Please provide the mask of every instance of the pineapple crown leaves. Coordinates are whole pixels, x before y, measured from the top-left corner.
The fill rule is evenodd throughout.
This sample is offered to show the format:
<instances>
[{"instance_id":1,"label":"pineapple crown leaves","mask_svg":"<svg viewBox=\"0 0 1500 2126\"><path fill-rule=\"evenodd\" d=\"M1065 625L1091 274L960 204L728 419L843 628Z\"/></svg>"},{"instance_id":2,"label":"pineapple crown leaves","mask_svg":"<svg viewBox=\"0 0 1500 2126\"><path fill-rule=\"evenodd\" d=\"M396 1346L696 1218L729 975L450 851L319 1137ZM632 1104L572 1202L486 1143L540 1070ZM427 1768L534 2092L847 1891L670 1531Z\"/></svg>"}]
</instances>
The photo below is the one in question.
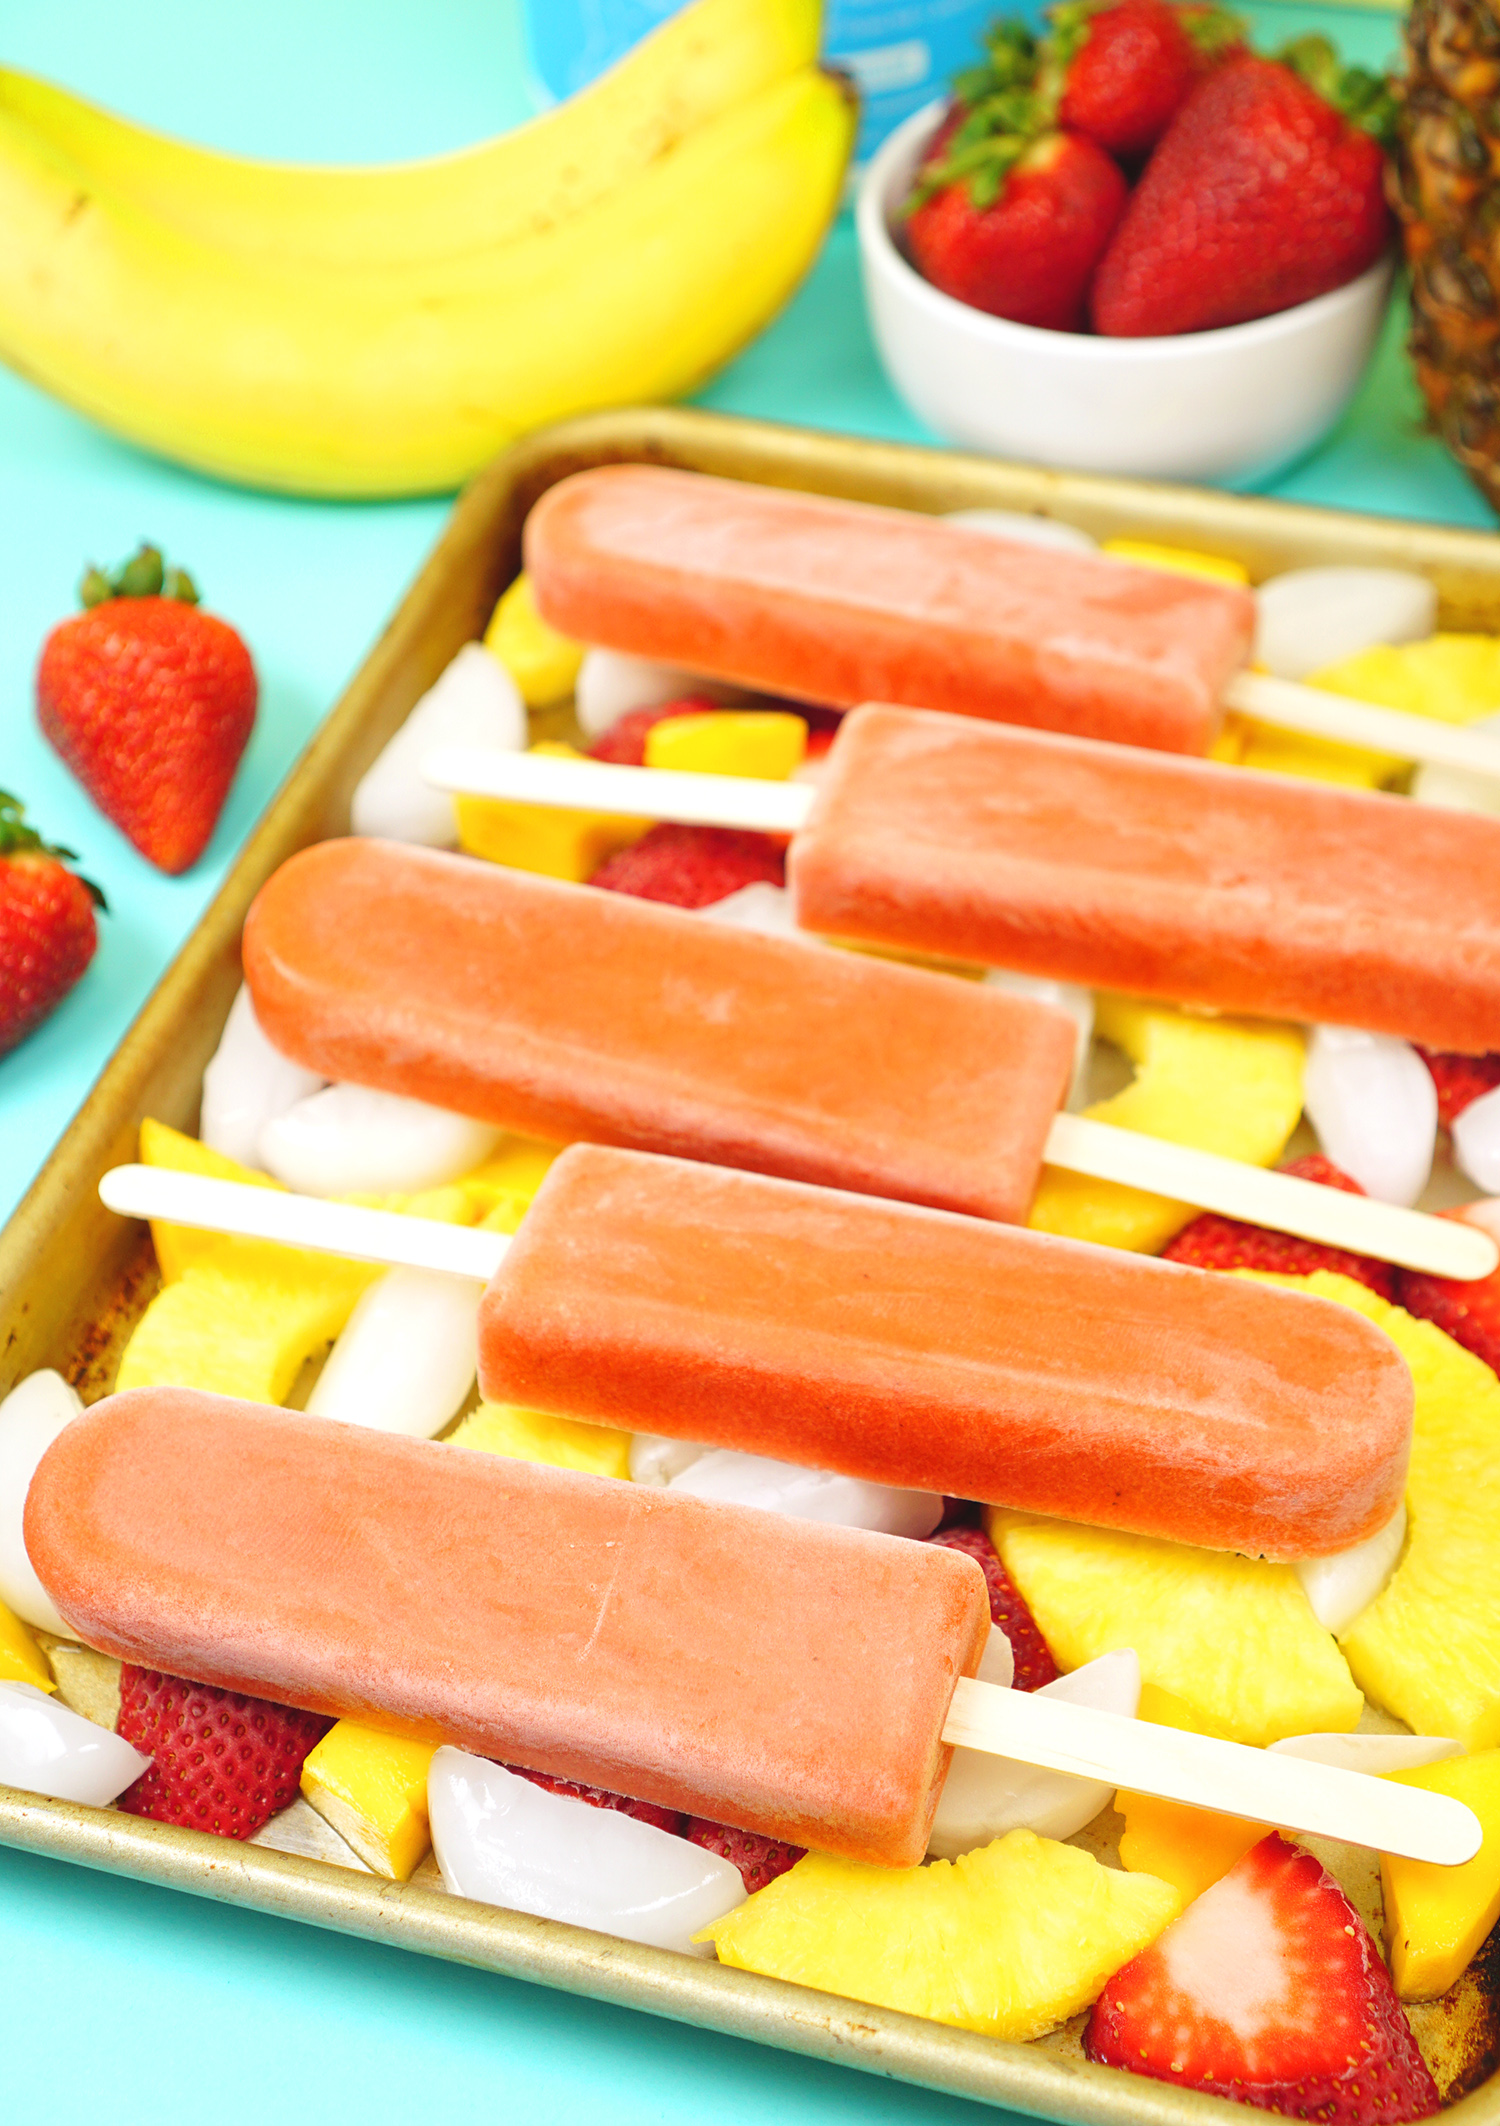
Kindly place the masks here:
<instances>
[{"instance_id":1,"label":"pineapple crown leaves","mask_svg":"<svg viewBox=\"0 0 1500 2126\"><path fill-rule=\"evenodd\" d=\"M135 554L112 571L106 572L93 563L89 565L80 581L78 594L83 608L88 609L112 599L161 597L192 605L199 603L199 593L193 579L186 571L176 567L166 568L160 549L143 540Z\"/></svg>"},{"instance_id":2,"label":"pineapple crown leaves","mask_svg":"<svg viewBox=\"0 0 1500 2126\"><path fill-rule=\"evenodd\" d=\"M46 857L63 863L76 862L76 853L66 847L46 843L38 831L25 820L23 803L9 793L0 789L0 860L20 856ZM88 879L80 879L97 907L107 912L107 903L101 890Z\"/></svg>"},{"instance_id":3,"label":"pineapple crown leaves","mask_svg":"<svg viewBox=\"0 0 1500 2126\"><path fill-rule=\"evenodd\" d=\"M1042 53L1034 36L1020 20L997 21L982 39L986 55L984 63L957 75L953 84L954 106L960 121L944 142L942 152L923 167L901 211L906 218L940 190L966 180L971 201L980 211L996 203L1011 170L1030 145L1049 128L1057 103L1036 93Z\"/></svg>"},{"instance_id":4,"label":"pineapple crown leaves","mask_svg":"<svg viewBox=\"0 0 1500 2126\"><path fill-rule=\"evenodd\" d=\"M1291 41L1273 55L1276 61L1290 70L1352 125L1369 134L1387 151L1393 146L1397 105L1389 78L1358 66L1344 67L1329 38L1310 33Z\"/></svg>"}]
</instances>

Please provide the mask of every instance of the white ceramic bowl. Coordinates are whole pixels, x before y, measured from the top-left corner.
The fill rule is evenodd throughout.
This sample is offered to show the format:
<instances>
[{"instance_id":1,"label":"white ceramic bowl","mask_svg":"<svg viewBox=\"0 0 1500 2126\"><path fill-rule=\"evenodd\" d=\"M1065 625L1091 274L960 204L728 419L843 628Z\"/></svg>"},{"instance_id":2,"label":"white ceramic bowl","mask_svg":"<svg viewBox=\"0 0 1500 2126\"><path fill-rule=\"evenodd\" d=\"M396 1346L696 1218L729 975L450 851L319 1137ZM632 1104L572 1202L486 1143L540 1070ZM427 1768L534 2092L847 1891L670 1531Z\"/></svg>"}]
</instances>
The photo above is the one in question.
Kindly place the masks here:
<instances>
[{"instance_id":1,"label":"white ceramic bowl","mask_svg":"<svg viewBox=\"0 0 1500 2126\"><path fill-rule=\"evenodd\" d=\"M857 222L866 301L877 346L893 387L920 419L951 443L1055 467L1150 477L1227 480L1261 477L1290 462L1327 430L1348 404L1374 348L1388 297L1394 265L1388 256L1340 289L1267 318L1201 333L1149 339L1104 338L1024 326L980 312L938 291L915 271L892 240L892 223L927 141L944 113L940 101L914 115L886 141L864 175L858 195Z\"/></svg>"}]
</instances>

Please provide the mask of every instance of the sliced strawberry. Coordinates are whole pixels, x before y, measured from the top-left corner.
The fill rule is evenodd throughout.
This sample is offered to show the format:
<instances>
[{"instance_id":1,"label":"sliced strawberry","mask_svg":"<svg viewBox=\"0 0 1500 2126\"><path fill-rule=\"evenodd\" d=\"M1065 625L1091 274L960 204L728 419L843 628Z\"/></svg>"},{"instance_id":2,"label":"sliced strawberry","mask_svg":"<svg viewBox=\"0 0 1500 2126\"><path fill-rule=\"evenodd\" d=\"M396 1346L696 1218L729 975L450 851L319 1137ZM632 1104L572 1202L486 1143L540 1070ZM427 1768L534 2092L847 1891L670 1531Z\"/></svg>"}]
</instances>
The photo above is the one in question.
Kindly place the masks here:
<instances>
[{"instance_id":1,"label":"sliced strawberry","mask_svg":"<svg viewBox=\"0 0 1500 2126\"><path fill-rule=\"evenodd\" d=\"M751 884L764 882L780 886L785 883L785 852L775 839L755 832L663 823L651 829L640 841L610 857L591 879L592 885L690 909L704 908Z\"/></svg>"},{"instance_id":2,"label":"sliced strawberry","mask_svg":"<svg viewBox=\"0 0 1500 2126\"><path fill-rule=\"evenodd\" d=\"M928 1540L962 1552L976 1559L984 1573L989 1593L992 1622L1010 1642L1015 1665L1014 1688L1031 1692L1056 1679L1061 1671L1028 1606L983 1530L970 1526L952 1526L941 1530Z\"/></svg>"},{"instance_id":3,"label":"sliced strawberry","mask_svg":"<svg viewBox=\"0 0 1500 2126\"><path fill-rule=\"evenodd\" d=\"M680 717L714 712L719 705L707 698L690 695L669 703L627 711L587 748L590 757L613 764L639 766L644 764L646 739L649 732L658 723Z\"/></svg>"},{"instance_id":4,"label":"sliced strawberry","mask_svg":"<svg viewBox=\"0 0 1500 2126\"><path fill-rule=\"evenodd\" d=\"M1410 1314L1428 1320L1500 1375L1500 1270L1485 1278L1469 1281L1451 1280L1407 1270L1397 1272L1397 1301ZM1500 1240L1500 1226L1493 1201L1485 1200L1442 1215L1473 1223Z\"/></svg>"},{"instance_id":5,"label":"sliced strawberry","mask_svg":"<svg viewBox=\"0 0 1500 2126\"><path fill-rule=\"evenodd\" d=\"M685 1835L690 1841L731 1862L739 1869L747 1891L752 1894L789 1870L803 1857L806 1849L756 1833L736 1829L707 1819L693 1817L688 1819Z\"/></svg>"},{"instance_id":6,"label":"sliced strawberry","mask_svg":"<svg viewBox=\"0 0 1500 2126\"><path fill-rule=\"evenodd\" d=\"M116 1732L155 1762L119 1799L118 1808L141 1817L242 1840L249 1839L297 1797L303 1760L334 1723L326 1717L126 1664L121 1673L121 1708Z\"/></svg>"},{"instance_id":7,"label":"sliced strawberry","mask_svg":"<svg viewBox=\"0 0 1500 2126\"><path fill-rule=\"evenodd\" d=\"M531 1770L518 1764L504 1767L551 1793L584 1802L591 1806L626 1814L675 1835L682 1835L686 1819L681 1812L596 1787Z\"/></svg>"},{"instance_id":8,"label":"sliced strawberry","mask_svg":"<svg viewBox=\"0 0 1500 2126\"><path fill-rule=\"evenodd\" d=\"M1391 1265L1366 1256L1207 1212L1188 1224L1163 1251L1164 1258L1197 1267L1225 1271L1242 1268L1300 1276L1324 1269L1359 1281L1389 1302L1397 1297L1397 1273ZM1290 1175L1347 1192L1364 1195L1360 1185L1318 1153L1291 1162L1283 1171Z\"/></svg>"},{"instance_id":9,"label":"sliced strawberry","mask_svg":"<svg viewBox=\"0 0 1500 2126\"><path fill-rule=\"evenodd\" d=\"M1449 1129L1465 1108L1500 1084L1500 1054L1493 1053L1477 1056L1438 1052L1419 1048L1418 1052L1427 1066L1436 1086L1440 1123Z\"/></svg>"},{"instance_id":10,"label":"sliced strawberry","mask_svg":"<svg viewBox=\"0 0 1500 2126\"><path fill-rule=\"evenodd\" d=\"M1315 1859L1272 1832L1197 1900L1155 1942L1110 1979L1093 2011L1082 2042L1090 2060L1330 2126L1395 2126L1436 2113L1440 2098L1372 1940L1344 1893Z\"/></svg>"}]
</instances>

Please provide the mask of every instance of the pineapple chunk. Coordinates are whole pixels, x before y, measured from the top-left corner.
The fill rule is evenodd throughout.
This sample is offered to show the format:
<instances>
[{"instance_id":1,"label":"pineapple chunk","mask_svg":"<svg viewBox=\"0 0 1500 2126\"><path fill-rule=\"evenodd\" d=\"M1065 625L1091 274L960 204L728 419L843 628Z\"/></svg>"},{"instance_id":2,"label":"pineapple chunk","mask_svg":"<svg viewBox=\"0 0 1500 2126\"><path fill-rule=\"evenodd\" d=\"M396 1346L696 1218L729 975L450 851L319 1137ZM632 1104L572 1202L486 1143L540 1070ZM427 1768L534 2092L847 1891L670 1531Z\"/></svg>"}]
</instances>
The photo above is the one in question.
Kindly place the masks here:
<instances>
[{"instance_id":1,"label":"pineapple chunk","mask_svg":"<svg viewBox=\"0 0 1500 2126\"><path fill-rule=\"evenodd\" d=\"M650 768L746 777L754 779L787 780L802 763L807 750L807 724L802 717L779 711L711 711L667 719L649 729L645 739L644 764Z\"/></svg>"},{"instance_id":2,"label":"pineapple chunk","mask_svg":"<svg viewBox=\"0 0 1500 2126\"><path fill-rule=\"evenodd\" d=\"M568 808L555 808L518 801L460 795L455 799L460 847L464 852L517 869L578 883L587 882L609 856L642 838L653 823L646 819ZM532 747L534 753L572 759L584 758L572 745L549 741Z\"/></svg>"},{"instance_id":3,"label":"pineapple chunk","mask_svg":"<svg viewBox=\"0 0 1500 2126\"><path fill-rule=\"evenodd\" d=\"M1250 576L1244 565L1228 557L1151 541L1121 536L1102 542L1101 552L1136 565L1239 586L1249 586Z\"/></svg>"},{"instance_id":4,"label":"pineapple chunk","mask_svg":"<svg viewBox=\"0 0 1500 2126\"><path fill-rule=\"evenodd\" d=\"M57 1687L46 1658L27 1625L0 1601L0 1681L28 1683L51 1694Z\"/></svg>"},{"instance_id":5,"label":"pineapple chunk","mask_svg":"<svg viewBox=\"0 0 1500 2126\"><path fill-rule=\"evenodd\" d=\"M813 1853L696 1937L714 1942L721 1962L1009 2040L1026 2042L1051 2030L1094 2000L1108 1977L1157 1937L1181 1909L1181 1899L1167 1883L1106 1868L1079 1849L1018 1829L955 1861L897 1871Z\"/></svg>"},{"instance_id":6,"label":"pineapple chunk","mask_svg":"<svg viewBox=\"0 0 1500 2126\"><path fill-rule=\"evenodd\" d=\"M282 1186L268 1175L245 1167L194 1139L149 1117L140 1125L139 1154L142 1164L275 1189ZM174 1283L190 1265L204 1260L223 1245L223 1236L154 1219L151 1223L152 1240L163 1282Z\"/></svg>"},{"instance_id":7,"label":"pineapple chunk","mask_svg":"<svg viewBox=\"0 0 1500 2126\"><path fill-rule=\"evenodd\" d=\"M474 1221L491 1231L514 1233L563 1146L516 1135L506 1138L485 1163L454 1185L469 1196Z\"/></svg>"},{"instance_id":8,"label":"pineapple chunk","mask_svg":"<svg viewBox=\"0 0 1500 2126\"><path fill-rule=\"evenodd\" d=\"M1226 764L1306 777L1349 788L1376 789L1388 784L1407 764L1392 756L1297 733L1231 712L1226 716L1208 757Z\"/></svg>"},{"instance_id":9,"label":"pineapple chunk","mask_svg":"<svg viewBox=\"0 0 1500 2126\"><path fill-rule=\"evenodd\" d=\"M346 1841L373 1872L398 1881L406 1881L431 1846L427 1798L428 1772L436 1747L387 1734L348 1720L339 1720L303 1762L300 1784L303 1797Z\"/></svg>"},{"instance_id":10,"label":"pineapple chunk","mask_svg":"<svg viewBox=\"0 0 1500 2126\"><path fill-rule=\"evenodd\" d=\"M528 1410L517 1406L481 1402L449 1438L449 1444L598 1475L628 1480L630 1432Z\"/></svg>"},{"instance_id":11,"label":"pineapple chunk","mask_svg":"<svg viewBox=\"0 0 1500 2126\"><path fill-rule=\"evenodd\" d=\"M1383 1591L1340 1637L1354 1677L1371 1699L1419 1733L1456 1737L1472 1752L1500 1747L1500 1459L1500 1382L1490 1368L1427 1321L1415 1319L1351 1280L1320 1271L1305 1279L1274 1279L1348 1305L1370 1318L1394 1340L1412 1371L1416 1393L1413 1443L1407 1490L1408 1536L1403 1558Z\"/></svg>"},{"instance_id":12,"label":"pineapple chunk","mask_svg":"<svg viewBox=\"0 0 1500 2126\"><path fill-rule=\"evenodd\" d=\"M1266 1836L1266 1825L1166 1800L1123 1792L1116 1794L1115 1807L1125 1819L1126 1828L1119 1841L1120 1861L1127 1870L1151 1875L1174 1886L1186 1907Z\"/></svg>"},{"instance_id":13,"label":"pineapple chunk","mask_svg":"<svg viewBox=\"0 0 1500 2126\"><path fill-rule=\"evenodd\" d=\"M1317 1623L1293 1566L991 1508L989 1534L1062 1669L1071 1670L1115 1648L1135 1648L1144 1680L1185 1703L1198 1723L1242 1743L1261 1747L1290 1734L1353 1730L1363 1701L1333 1638Z\"/></svg>"},{"instance_id":14,"label":"pineapple chunk","mask_svg":"<svg viewBox=\"0 0 1500 2126\"><path fill-rule=\"evenodd\" d=\"M382 1272L375 1266L249 1240L222 1240L209 1258L192 1264L155 1296L136 1326L121 1360L115 1390L164 1385L181 1386L261 1403L280 1404L289 1393L304 1363L341 1332L361 1292Z\"/></svg>"},{"instance_id":15,"label":"pineapple chunk","mask_svg":"<svg viewBox=\"0 0 1500 2126\"><path fill-rule=\"evenodd\" d=\"M565 699L573 689L584 654L584 646L552 629L538 613L528 575L520 573L499 599L485 632L484 645L511 674L528 708L542 709Z\"/></svg>"},{"instance_id":16,"label":"pineapple chunk","mask_svg":"<svg viewBox=\"0 0 1500 2126\"><path fill-rule=\"evenodd\" d=\"M1299 1030L1279 1023L1191 1015L1160 1004L1107 995L1099 998L1095 1032L1124 1051L1137 1068L1137 1078L1123 1092L1086 1110L1094 1119L1267 1167L1279 1157L1302 1115L1304 1044ZM1190 1206L1125 1186L1044 1168L1028 1221L1034 1229L1142 1252L1158 1252L1196 1214Z\"/></svg>"},{"instance_id":17,"label":"pineapple chunk","mask_svg":"<svg viewBox=\"0 0 1500 2126\"><path fill-rule=\"evenodd\" d=\"M1387 1776L1400 1783L1451 1796L1470 1806L1479 1818L1485 1836L1479 1853L1466 1863L1451 1868L1383 1854L1381 1864L1389 1962L1397 1993L1406 2000L1435 2000L1455 1984L1500 1918L1500 1749Z\"/></svg>"}]
</instances>

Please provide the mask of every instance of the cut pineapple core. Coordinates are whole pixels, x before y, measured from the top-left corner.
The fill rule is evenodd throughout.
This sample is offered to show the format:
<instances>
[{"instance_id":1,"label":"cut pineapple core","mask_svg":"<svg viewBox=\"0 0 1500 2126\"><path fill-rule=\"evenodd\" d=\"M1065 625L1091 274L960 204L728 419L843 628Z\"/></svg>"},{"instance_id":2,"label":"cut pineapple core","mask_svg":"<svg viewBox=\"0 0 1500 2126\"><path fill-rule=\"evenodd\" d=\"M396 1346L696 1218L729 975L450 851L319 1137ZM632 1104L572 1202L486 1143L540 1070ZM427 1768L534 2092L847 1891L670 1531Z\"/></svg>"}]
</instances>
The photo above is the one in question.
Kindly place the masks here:
<instances>
[{"instance_id":1,"label":"cut pineapple core","mask_svg":"<svg viewBox=\"0 0 1500 2126\"><path fill-rule=\"evenodd\" d=\"M1182 1908L1177 1891L1150 1876L1111 1870L1076 1848L1020 1830L960 1858L910 1869L888 1869L812 1853L696 1938L714 1941L721 1962L1015 2042L1038 2038L1093 2002L1109 1976L1153 1941Z\"/></svg>"},{"instance_id":2,"label":"cut pineapple core","mask_svg":"<svg viewBox=\"0 0 1500 2126\"><path fill-rule=\"evenodd\" d=\"M612 1478L628 1479L630 1433L599 1425L540 1413L515 1406L482 1402L451 1435L448 1444Z\"/></svg>"},{"instance_id":3,"label":"cut pineapple core","mask_svg":"<svg viewBox=\"0 0 1500 2126\"><path fill-rule=\"evenodd\" d=\"M1134 1082L1118 1095L1085 1110L1094 1119L1252 1164L1269 1167L1281 1156L1302 1112L1304 1044L1300 1030L1278 1023L1191 1015L1160 1004L1102 995L1097 1006L1096 1033L1122 1050L1138 1068ZM1028 1221L1033 1229L1142 1252L1159 1252L1196 1213L1192 1207L1132 1188L1044 1167Z\"/></svg>"},{"instance_id":4,"label":"cut pineapple core","mask_svg":"<svg viewBox=\"0 0 1500 2126\"><path fill-rule=\"evenodd\" d=\"M303 1796L347 1842L372 1871L400 1882L408 1879L430 1846L426 1779L436 1747L389 1735L348 1720L339 1720L304 1760L300 1783Z\"/></svg>"},{"instance_id":5,"label":"cut pineapple core","mask_svg":"<svg viewBox=\"0 0 1500 2126\"><path fill-rule=\"evenodd\" d=\"M1073 1670L1109 1651L1130 1646L1139 1657L1144 1682L1182 1702L1205 1730L1260 1747L1291 1734L1352 1731L1361 1715L1362 1697L1334 1640L1317 1622L1293 1567L1126 1533L991 1509L990 1537L1063 1670Z\"/></svg>"}]
</instances>

